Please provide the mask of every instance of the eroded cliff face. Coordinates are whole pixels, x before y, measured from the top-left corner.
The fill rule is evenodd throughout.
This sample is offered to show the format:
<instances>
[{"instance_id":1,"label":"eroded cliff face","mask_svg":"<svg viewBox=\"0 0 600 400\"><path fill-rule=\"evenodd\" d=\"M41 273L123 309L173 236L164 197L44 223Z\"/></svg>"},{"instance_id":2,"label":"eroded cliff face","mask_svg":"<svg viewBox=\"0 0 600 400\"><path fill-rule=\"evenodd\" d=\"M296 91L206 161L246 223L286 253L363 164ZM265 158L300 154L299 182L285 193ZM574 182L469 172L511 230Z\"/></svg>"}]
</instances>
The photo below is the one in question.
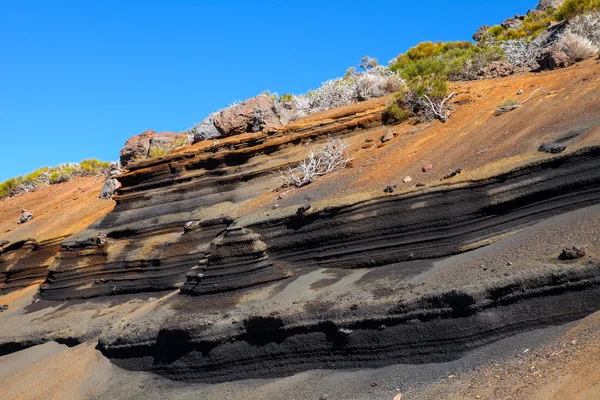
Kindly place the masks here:
<instances>
[{"instance_id":1,"label":"eroded cliff face","mask_svg":"<svg viewBox=\"0 0 600 400\"><path fill-rule=\"evenodd\" d=\"M382 127L381 114L388 99L373 100L311 116L284 126L207 141L179 149L170 155L131 164L121 177L114 208L84 229L62 241L60 252L50 259L47 278L41 286L42 300L57 301L178 290L166 300L104 330L95 326L101 351L122 367L154 371L176 379L217 381L288 374L312 368L353 368L403 362L418 363L454 359L470 349L519 332L580 318L600 308L600 271L597 234L600 198L600 88L597 62L592 60L566 70L456 85L450 121ZM282 188L276 179L279 171L295 165L307 155L306 147L324 144L330 136L348 141L352 160L347 168L325 176L302 188ZM43 263L32 267L12 268L45 244L28 240L0 256L0 268L41 274ZM526 97L538 87L557 93L536 97L512 113L494 116L495 106L522 89ZM563 245L584 245L588 256L568 263L557 258Z\"/></svg>"}]
</instances>

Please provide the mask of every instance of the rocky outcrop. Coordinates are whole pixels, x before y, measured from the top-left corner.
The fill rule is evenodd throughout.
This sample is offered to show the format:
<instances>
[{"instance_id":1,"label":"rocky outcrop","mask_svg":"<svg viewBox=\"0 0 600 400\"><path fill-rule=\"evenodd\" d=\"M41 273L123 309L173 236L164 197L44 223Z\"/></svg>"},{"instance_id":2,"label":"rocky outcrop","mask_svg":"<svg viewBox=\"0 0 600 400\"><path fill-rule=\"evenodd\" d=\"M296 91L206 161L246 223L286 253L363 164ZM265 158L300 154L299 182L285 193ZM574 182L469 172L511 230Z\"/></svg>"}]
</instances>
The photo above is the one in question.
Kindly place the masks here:
<instances>
[{"instance_id":1,"label":"rocky outcrop","mask_svg":"<svg viewBox=\"0 0 600 400\"><path fill-rule=\"evenodd\" d=\"M517 15L514 17L512 17L505 20L501 23L501 27L504 29L515 29L519 28L523 23L522 22L524 18L524 16Z\"/></svg>"},{"instance_id":2,"label":"rocky outcrop","mask_svg":"<svg viewBox=\"0 0 600 400\"><path fill-rule=\"evenodd\" d=\"M5 243L0 246L0 294L4 294L30 285L34 283L42 281L47 276L47 269L56 253L60 247L59 241L54 241L39 243L32 239L27 240L23 240L12 243Z\"/></svg>"},{"instance_id":3,"label":"rocky outcrop","mask_svg":"<svg viewBox=\"0 0 600 400\"><path fill-rule=\"evenodd\" d=\"M544 11L550 8L555 8L555 9L561 6L564 2L564 0L540 0L536 8L539 10Z\"/></svg>"},{"instance_id":4,"label":"rocky outcrop","mask_svg":"<svg viewBox=\"0 0 600 400\"><path fill-rule=\"evenodd\" d=\"M477 290L461 289L434 292L409 301L399 299L396 304L386 302L362 311L358 309L346 316L334 305L328 305L329 311L311 314L294 319L265 316L247 317L241 324L210 326L195 330L183 325L165 326L153 338L139 334L126 338L110 334L100 337L98 348L121 368L149 371L177 380L208 382L212 383L243 379L280 377L311 369L330 368L338 369L375 368L398 363L415 364L451 361L480 346L518 333L573 321L596 311L600 306L600 268L595 264L566 271L546 271L546 275L529 274L507 279Z\"/></svg>"},{"instance_id":5,"label":"rocky outcrop","mask_svg":"<svg viewBox=\"0 0 600 400\"><path fill-rule=\"evenodd\" d=\"M278 115L274 104L271 98L264 93L253 98L245 100L241 103L223 110L214 116L214 125L221 135L225 137L250 132L258 132L267 127L274 127L281 126L281 122Z\"/></svg>"},{"instance_id":6,"label":"rocky outcrop","mask_svg":"<svg viewBox=\"0 0 600 400\"><path fill-rule=\"evenodd\" d=\"M183 133L163 132L158 134L154 131L148 130L141 134L130 138L120 152L120 162L122 167L127 168L130 163L152 157L165 155L177 147L187 143L187 135Z\"/></svg>"},{"instance_id":7,"label":"rocky outcrop","mask_svg":"<svg viewBox=\"0 0 600 400\"><path fill-rule=\"evenodd\" d=\"M490 26L484 24L474 33L472 37L473 39L474 40L478 42L482 39L490 27Z\"/></svg>"},{"instance_id":8,"label":"rocky outcrop","mask_svg":"<svg viewBox=\"0 0 600 400\"><path fill-rule=\"evenodd\" d=\"M121 185L117 178L116 178L121 172L120 162L111 164L109 174L106 179L104 183L100 193L99 198L104 199L111 199L117 189L121 187Z\"/></svg>"},{"instance_id":9,"label":"rocky outcrop","mask_svg":"<svg viewBox=\"0 0 600 400\"><path fill-rule=\"evenodd\" d=\"M260 241L260 236L244 228L234 227L227 229L224 233L211 242L209 251L204 259L186 275L187 280L182 289L182 293L191 294L206 294L224 292L248 287L267 282L271 282L286 278L290 275L281 269L275 267L268 257L266 244Z\"/></svg>"}]
</instances>

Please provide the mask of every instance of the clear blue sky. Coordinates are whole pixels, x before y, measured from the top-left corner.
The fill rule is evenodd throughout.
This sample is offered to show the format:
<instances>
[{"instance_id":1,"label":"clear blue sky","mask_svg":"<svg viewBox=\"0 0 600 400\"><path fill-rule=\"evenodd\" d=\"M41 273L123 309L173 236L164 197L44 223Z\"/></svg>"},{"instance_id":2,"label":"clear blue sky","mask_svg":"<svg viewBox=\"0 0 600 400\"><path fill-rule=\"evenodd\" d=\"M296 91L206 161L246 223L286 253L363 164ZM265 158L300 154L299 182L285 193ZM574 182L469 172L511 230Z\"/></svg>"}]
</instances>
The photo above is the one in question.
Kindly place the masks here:
<instances>
[{"instance_id":1,"label":"clear blue sky","mask_svg":"<svg viewBox=\"0 0 600 400\"><path fill-rule=\"evenodd\" d=\"M147 129L159 131L182 131L233 100L251 97L265 90L299 93L318 87L321 82L342 75L349 66L356 65L363 56L369 55L385 62L423 40L468 40L481 23L492 24L536 6L537 0L393 1L362 0L358 1L243 1L73 0L0 0L0 181L41 167L93 157L105 160L117 160L120 148L128 138Z\"/></svg>"}]
</instances>

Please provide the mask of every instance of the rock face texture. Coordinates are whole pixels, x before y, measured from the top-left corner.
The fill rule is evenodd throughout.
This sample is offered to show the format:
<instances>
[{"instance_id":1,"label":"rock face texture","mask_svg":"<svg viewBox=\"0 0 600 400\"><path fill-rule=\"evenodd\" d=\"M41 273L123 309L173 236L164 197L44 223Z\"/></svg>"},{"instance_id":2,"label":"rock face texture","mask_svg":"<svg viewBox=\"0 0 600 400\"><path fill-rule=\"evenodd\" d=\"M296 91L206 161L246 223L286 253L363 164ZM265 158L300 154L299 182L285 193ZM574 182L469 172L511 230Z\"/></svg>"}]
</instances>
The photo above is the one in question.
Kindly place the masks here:
<instances>
[{"instance_id":1,"label":"rock face texture","mask_svg":"<svg viewBox=\"0 0 600 400\"><path fill-rule=\"evenodd\" d=\"M242 228L228 228L225 233L211 242L209 252L203 260L186 275L186 282L181 291L187 294L203 294L224 292L252 286L262 283L271 282L288 277L289 273L277 268L270 262L266 253L267 245L260 240L260 236Z\"/></svg>"}]
</instances>

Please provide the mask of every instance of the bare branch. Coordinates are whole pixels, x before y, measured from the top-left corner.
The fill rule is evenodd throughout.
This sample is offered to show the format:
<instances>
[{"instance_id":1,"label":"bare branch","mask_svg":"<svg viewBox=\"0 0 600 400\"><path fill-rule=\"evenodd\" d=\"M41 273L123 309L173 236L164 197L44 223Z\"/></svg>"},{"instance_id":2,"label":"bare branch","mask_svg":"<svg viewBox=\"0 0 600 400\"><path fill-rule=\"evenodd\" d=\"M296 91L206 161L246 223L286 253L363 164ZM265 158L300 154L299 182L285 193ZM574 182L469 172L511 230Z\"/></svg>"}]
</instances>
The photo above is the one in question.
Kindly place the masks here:
<instances>
[{"instance_id":1,"label":"bare branch","mask_svg":"<svg viewBox=\"0 0 600 400\"><path fill-rule=\"evenodd\" d=\"M348 145L344 141L335 138L329 137L327 143L316 151L310 148L309 149L308 157L302 161L294 168L288 167L287 171L279 171L279 177L276 179L285 187L291 186L300 187L310 183L320 176L330 173L336 170L344 168L352 159L348 157Z\"/></svg>"}]
</instances>

